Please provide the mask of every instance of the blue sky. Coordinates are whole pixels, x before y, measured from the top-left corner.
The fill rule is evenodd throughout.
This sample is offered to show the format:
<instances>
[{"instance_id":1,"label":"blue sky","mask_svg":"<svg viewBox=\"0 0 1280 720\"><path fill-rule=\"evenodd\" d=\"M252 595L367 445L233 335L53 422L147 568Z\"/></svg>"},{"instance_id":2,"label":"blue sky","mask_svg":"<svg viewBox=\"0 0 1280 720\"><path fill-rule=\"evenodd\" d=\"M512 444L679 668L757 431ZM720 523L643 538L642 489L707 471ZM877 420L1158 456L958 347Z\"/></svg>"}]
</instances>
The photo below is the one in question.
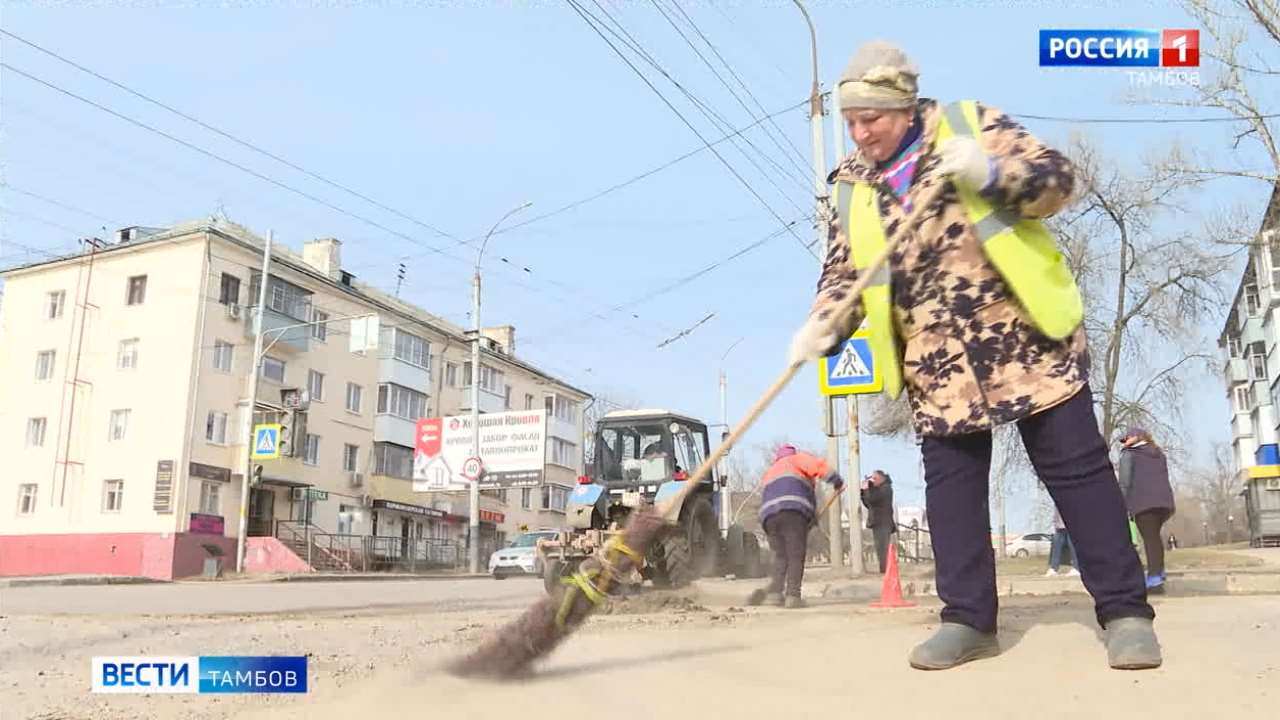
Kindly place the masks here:
<instances>
[{"instance_id":1,"label":"blue sky","mask_svg":"<svg viewBox=\"0 0 1280 720\"><path fill-rule=\"evenodd\" d=\"M2 265L28 258L21 246L72 249L76 237L128 224L161 226L223 210L233 219L297 248L311 237L340 237L346 266L366 281L392 288L400 257L409 267L403 295L459 323L467 323L470 240L522 201L535 203L514 220L533 218L617 184L700 146L700 141L565 3L388 6L376 9L279 7L243 9L43 9L8 2L0 26L454 236L441 235L273 162L5 37L4 62L413 238L405 239L244 174L6 70L0 77L3 118ZM495 236L486 254L484 323L516 325L518 353L587 389L718 419L717 364L729 345L742 338L726 361L731 420L780 372L787 342L811 301L818 262L785 233L679 289L616 312L611 308L649 294L778 230L778 221L710 153L702 152L652 176L570 211ZM858 43L881 36L902 44L922 69L922 94L943 99L975 98L1012 113L1078 117L1177 117L1177 111L1125 105L1126 76L1101 70L1038 68L1038 29L1046 27L1190 27L1190 21L1172 5L1146 4L1119 11L1097 4L976 5L938 9L921 2L879 6L813 3L823 83L828 88ZM770 113L804 101L810 84L808 31L791 2L681 5ZM601 1L674 78L738 128L752 121L651 3ZM1125 161L1175 140L1228 150L1228 125L1091 125L1084 129ZM749 435L746 444L784 436L820 449L813 373L804 373ZM769 173L775 186L727 143L718 148L785 221L801 218L812 209L811 188L799 171ZM863 470L881 466L894 475L902 504L922 502L917 455L912 445L863 439ZM1226 437L1229 416L1218 376L1187 397L1196 437L1205 443ZM808 121L800 108L774 120L802 156L789 159L758 129L748 136L785 168L810 158ZM707 138L721 136L669 83L648 75ZM1262 185L1218 183L1213 193L1259 206L1267 199ZM1051 144L1064 145L1072 124L1027 120L1028 128ZM714 312L714 317L678 342L657 350L659 342ZM1020 500L1010 506L1010 528L1020 528L1031 504ZM804 220L795 229L807 242L813 232ZM76 211L18 192L42 194Z\"/></svg>"}]
</instances>

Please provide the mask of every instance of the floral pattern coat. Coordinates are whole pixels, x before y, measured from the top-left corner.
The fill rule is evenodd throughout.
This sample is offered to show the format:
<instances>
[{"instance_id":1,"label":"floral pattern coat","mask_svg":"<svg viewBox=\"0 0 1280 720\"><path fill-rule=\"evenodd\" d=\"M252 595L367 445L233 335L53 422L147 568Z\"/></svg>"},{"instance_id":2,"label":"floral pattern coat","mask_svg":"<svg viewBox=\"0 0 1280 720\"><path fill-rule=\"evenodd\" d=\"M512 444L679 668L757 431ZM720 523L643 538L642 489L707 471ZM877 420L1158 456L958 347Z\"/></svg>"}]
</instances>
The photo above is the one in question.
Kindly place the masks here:
<instances>
[{"instance_id":1,"label":"floral pattern coat","mask_svg":"<svg viewBox=\"0 0 1280 720\"><path fill-rule=\"evenodd\" d=\"M947 183L940 195L924 212L916 234L897 247L890 260L894 323L903 358L903 376L917 436L951 436L983 431L1036 414L1071 398L1086 385L1089 362L1083 326L1064 341L1054 341L1038 331L996 269L988 262L951 181L937 172L938 156L930 150L941 120L941 107L931 99L919 100L926 154L920 158L907 196L917 203L939 183ZM985 192L988 199L1028 218L1046 218L1065 206L1074 187L1073 167L1063 155L1041 143L1007 115L979 103L980 145L997 166L997 178ZM826 319L856 280L848 239L833 216L824 265L811 314ZM870 163L855 152L843 160L828 179L876 183L876 196L888 245L906 230L907 212ZM861 321L861 310L838 320L840 337L848 337Z\"/></svg>"}]
</instances>

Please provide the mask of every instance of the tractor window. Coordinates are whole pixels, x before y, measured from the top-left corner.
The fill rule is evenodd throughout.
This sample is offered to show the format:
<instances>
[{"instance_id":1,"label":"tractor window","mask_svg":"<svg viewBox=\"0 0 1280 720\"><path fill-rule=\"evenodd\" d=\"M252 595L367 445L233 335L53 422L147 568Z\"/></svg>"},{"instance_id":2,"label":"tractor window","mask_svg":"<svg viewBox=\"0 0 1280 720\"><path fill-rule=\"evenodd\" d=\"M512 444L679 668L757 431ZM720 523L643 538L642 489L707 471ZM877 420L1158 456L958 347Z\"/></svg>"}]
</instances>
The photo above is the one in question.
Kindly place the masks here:
<instances>
[{"instance_id":1,"label":"tractor window","mask_svg":"<svg viewBox=\"0 0 1280 720\"><path fill-rule=\"evenodd\" d=\"M607 427L600 431L597 453L597 468L605 480L624 480L622 464L624 460L638 460L667 457L669 453L661 425L644 425L638 426Z\"/></svg>"},{"instance_id":2,"label":"tractor window","mask_svg":"<svg viewBox=\"0 0 1280 720\"><path fill-rule=\"evenodd\" d=\"M695 435L687 426L681 425L678 433L673 437L676 451L676 459L679 469L692 474L701 463L703 458L702 446L699 444L702 437L701 433Z\"/></svg>"}]
</instances>

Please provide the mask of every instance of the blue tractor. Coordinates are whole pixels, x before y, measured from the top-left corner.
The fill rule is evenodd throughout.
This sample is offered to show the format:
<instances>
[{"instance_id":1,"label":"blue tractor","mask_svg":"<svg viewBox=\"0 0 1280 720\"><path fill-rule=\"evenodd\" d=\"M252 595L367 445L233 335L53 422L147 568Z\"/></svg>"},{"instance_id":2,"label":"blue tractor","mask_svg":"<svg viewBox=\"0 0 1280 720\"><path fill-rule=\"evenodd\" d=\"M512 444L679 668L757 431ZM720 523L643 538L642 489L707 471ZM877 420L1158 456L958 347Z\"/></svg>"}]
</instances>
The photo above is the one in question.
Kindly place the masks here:
<instances>
[{"instance_id":1,"label":"blue tractor","mask_svg":"<svg viewBox=\"0 0 1280 720\"><path fill-rule=\"evenodd\" d=\"M540 541L546 585L549 592L586 557L597 550L624 525L628 515L638 509L667 501L679 492L699 465L711 454L705 424L691 417L664 410L613 411L598 421L594 436L594 456L575 490L570 495L566 511L568 528L557 539ZM719 493L728 492L727 480L714 471L670 513L679 522L655 542L634 582L649 580L657 587L679 587L707 575L731 575L741 578L761 577L765 570L758 537L735 524L721 523Z\"/></svg>"}]
</instances>

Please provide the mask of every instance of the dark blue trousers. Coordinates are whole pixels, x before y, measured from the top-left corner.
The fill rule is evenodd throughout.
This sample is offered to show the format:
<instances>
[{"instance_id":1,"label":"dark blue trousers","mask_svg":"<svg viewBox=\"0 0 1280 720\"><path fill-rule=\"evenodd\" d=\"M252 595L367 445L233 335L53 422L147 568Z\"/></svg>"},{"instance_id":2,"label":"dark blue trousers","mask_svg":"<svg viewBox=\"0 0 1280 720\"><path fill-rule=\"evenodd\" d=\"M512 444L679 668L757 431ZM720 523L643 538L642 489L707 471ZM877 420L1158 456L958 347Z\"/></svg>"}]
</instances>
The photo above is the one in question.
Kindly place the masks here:
<instances>
[{"instance_id":1,"label":"dark blue trousers","mask_svg":"<svg viewBox=\"0 0 1280 720\"><path fill-rule=\"evenodd\" d=\"M1097 621L1104 626L1111 620L1126 617L1154 618L1154 612L1147 601L1144 570L1130 539L1126 507L1093 411L1091 392L1087 385L1079 394L1059 405L1020 421L1018 427L1032 464L1055 503L1073 541L1085 587L1094 598ZM989 508L989 477L992 454L992 434L985 432L952 437L926 437L922 445L925 473L927 513L936 566L936 586L945 606L941 614L943 621L968 625L982 632L996 631L998 607Z\"/></svg>"}]
</instances>

